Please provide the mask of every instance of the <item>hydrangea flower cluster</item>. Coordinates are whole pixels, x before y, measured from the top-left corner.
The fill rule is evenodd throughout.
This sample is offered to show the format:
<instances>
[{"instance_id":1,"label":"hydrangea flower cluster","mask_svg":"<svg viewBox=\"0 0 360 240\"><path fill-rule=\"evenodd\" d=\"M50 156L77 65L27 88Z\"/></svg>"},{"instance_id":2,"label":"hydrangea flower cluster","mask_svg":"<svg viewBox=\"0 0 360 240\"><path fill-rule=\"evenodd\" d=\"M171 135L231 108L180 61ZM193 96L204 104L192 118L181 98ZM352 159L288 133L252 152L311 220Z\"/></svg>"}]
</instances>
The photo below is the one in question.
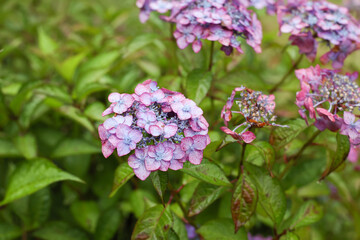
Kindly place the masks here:
<instances>
[{"instance_id":1,"label":"hydrangea flower cluster","mask_svg":"<svg viewBox=\"0 0 360 240\"><path fill-rule=\"evenodd\" d=\"M307 122L307 111L310 118L316 120L314 124L321 131L328 129L332 131L340 131L340 134L347 135L352 145L356 146L360 144L360 121L353 111L360 108L360 89L354 80L358 77L358 73L344 75L340 75L336 70L321 69L318 65L315 67L311 67L307 69L300 69L296 71L296 75L301 84L301 91L297 92L296 101L297 106L300 108L299 113Z\"/></svg>"},{"instance_id":2,"label":"hydrangea flower cluster","mask_svg":"<svg viewBox=\"0 0 360 240\"><path fill-rule=\"evenodd\" d=\"M336 5L323 0L318 1L294 0L290 0L287 5L278 6L277 11L280 28L280 32L285 33L291 33L290 40L292 44L298 46L301 54L305 54L312 62L315 59L318 46L318 42L316 38L327 43L330 46L332 46L331 50L323 55L320 59L323 65L331 61L333 68L338 69L342 67L347 56L356 50L360 48L360 29L359 25L356 21L349 13L347 8Z\"/></svg>"},{"instance_id":3,"label":"hydrangea flower cluster","mask_svg":"<svg viewBox=\"0 0 360 240\"><path fill-rule=\"evenodd\" d=\"M114 114L114 116L108 119L102 124L98 128L100 138L102 141L102 150L103 154L106 158L110 156L116 148L119 156L124 156L135 150L133 154L129 156L128 163L134 170L135 175L143 181L149 176L151 172L156 170L165 171L169 169L178 170L183 167L183 163L188 160L193 164L200 164L203 157L203 151L210 142L208 134L208 124L205 118L202 116L203 112L192 100L186 98L183 94L158 87L156 82L150 79L136 86L134 94L129 94L111 93L108 98L111 103L110 107L104 111L103 116L110 114Z\"/></svg>"},{"instance_id":4,"label":"hydrangea flower cluster","mask_svg":"<svg viewBox=\"0 0 360 240\"><path fill-rule=\"evenodd\" d=\"M239 1L223 0L138 0L137 5L141 10L139 19L143 22L147 20L151 11L156 11L160 13L164 13L171 9L171 16L162 16L162 20L175 23L176 27L174 34L179 48L183 49L191 44L194 52L197 53L202 49L202 40L218 41L222 45L221 49L228 55L232 54L234 47L238 52L243 53L241 46L240 38L246 39L247 44L251 46L257 53L261 53L262 28L261 24L257 18L256 14L246 8L254 2L259 7L263 6L266 2L273 2L270 0L255 1L243 0Z\"/></svg>"},{"instance_id":5,"label":"hydrangea flower cluster","mask_svg":"<svg viewBox=\"0 0 360 240\"><path fill-rule=\"evenodd\" d=\"M275 105L275 95L266 95L259 91L255 91L242 86L233 90L230 97L225 105L222 110L221 116L223 119L226 126L221 127L221 130L235 139L239 141L244 141L245 143L249 143L253 141L256 137L254 133L248 130L253 127L257 128L261 128L265 126L269 126L288 127L281 125L275 124L276 117L274 113ZM232 130L228 128L228 122L232 119L232 113L240 114L244 117L244 121L238 125ZM238 108L236 111L232 111L234 100ZM236 130L242 127L242 131L238 134ZM236 94L239 92L240 97L236 97Z\"/></svg>"}]
</instances>

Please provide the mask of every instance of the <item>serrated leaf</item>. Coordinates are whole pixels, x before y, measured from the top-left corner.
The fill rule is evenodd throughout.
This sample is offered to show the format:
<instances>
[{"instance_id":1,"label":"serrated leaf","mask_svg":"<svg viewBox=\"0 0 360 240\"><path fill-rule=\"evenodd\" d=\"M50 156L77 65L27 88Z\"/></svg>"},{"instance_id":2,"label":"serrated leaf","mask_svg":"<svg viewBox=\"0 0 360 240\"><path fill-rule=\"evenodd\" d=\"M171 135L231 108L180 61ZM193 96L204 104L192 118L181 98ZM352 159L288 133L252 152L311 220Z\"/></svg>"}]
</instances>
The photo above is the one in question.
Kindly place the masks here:
<instances>
[{"instance_id":1,"label":"serrated leaf","mask_svg":"<svg viewBox=\"0 0 360 240\"><path fill-rule=\"evenodd\" d=\"M127 162L120 164L115 171L115 175L113 185L112 190L110 194L110 197L113 197L120 188L130 179L135 175L133 169L129 166Z\"/></svg>"},{"instance_id":2,"label":"serrated leaf","mask_svg":"<svg viewBox=\"0 0 360 240\"><path fill-rule=\"evenodd\" d=\"M197 186L197 187L193 195L189 208L189 215L190 217L198 214L208 207L211 204L219 198L222 194L226 192L227 188L222 186L216 186L208 183L202 182Z\"/></svg>"},{"instance_id":3,"label":"serrated leaf","mask_svg":"<svg viewBox=\"0 0 360 240\"><path fill-rule=\"evenodd\" d=\"M198 105L204 98L208 92L211 86L212 79L212 75L211 72L204 70L200 69L196 69L194 70L188 74L186 81L186 89L187 97L194 100Z\"/></svg>"},{"instance_id":4,"label":"serrated leaf","mask_svg":"<svg viewBox=\"0 0 360 240\"><path fill-rule=\"evenodd\" d=\"M290 222L290 227L288 228L293 229L298 228L312 224L318 221L322 218L323 214L323 207L314 201L307 201L301 206L296 214L292 218Z\"/></svg>"},{"instance_id":5,"label":"serrated leaf","mask_svg":"<svg viewBox=\"0 0 360 240\"><path fill-rule=\"evenodd\" d=\"M116 208L110 208L102 213L100 216L98 223L96 227L95 236L94 240L109 240L113 239L114 236L118 228L119 228L121 216L119 210Z\"/></svg>"},{"instance_id":6,"label":"serrated leaf","mask_svg":"<svg viewBox=\"0 0 360 240\"><path fill-rule=\"evenodd\" d=\"M57 43L52 39L51 39L45 31L41 28L39 28L38 31L38 44L41 51L45 54L53 54L58 47Z\"/></svg>"},{"instance_id":7,"label":"serrated leaf","mask_svg":"<svg viewBox=\"0 0 360 240\"><path fill-rule=\"evenodd\" d=\"M189 162L185 162L184 165L183 169L181 169L181 171L192 176L201 180L215 185L224 186L231 186L231 184L220 167L214 163L213 163L206 159L203 159L200 165L194 165Z\"/></svg>"},{"instance_id":8,"label":"serrated leaf","mask_svg":"<svg viewBox=\"0 0 360 240\"><path fill-rule=\"evenodd\" d=\"M151 173L151 178L153 185L154 186L162 201L163 201L165 190L166 192L167 185L169 180L168 173L169 172L156 171Z\"/></svg>"},{"instance_id":9,"label":"serrated leaf","mask_svg":"<svg viewBox=\"0 0 360 240\"><path fill-rule=\"evenodd\" d=\"M6 223L1 223L0 221L0 240L4 240L17 239L22 235L22 231L21 228L15 225Z\"/></svg>"},{"instance_id":10,"label":"serrated leaf","mask_svg":"<svg viewBox=\"0 0 360 240\"><path fill-rule=\"evenodd\" d=\"M80 230L72 226L65 222L55 221L57 222L50 222L46 224L39 229L34 232L33 235L39 239L48 240L88 240L88 238L86 234Z\"/></svg>"},{"instance_id":11,"label":"serrated leaf","mask_svg":"<svg viewBox=\"0 0 360 240\"><path fill-rule=\"evenodd\" d=\"M335 156L328 161L326 169L322 175L320 179L321 180L323 179L338 168L346 159L349 153L350 149L350 143L348 137L337 133L336 139L337 141L337 149L335 155L334 153Z\"/></svg>"},{"instance_id":12,"label":"serrated leaf","mask_svg":"<svg viewBox=\"0 0 360 240\"><path fill-rule=\"evenodd\" d=\"M271 170L273 165L275 161L275 151L273 147L267 142L263 141L259 141L252 144L252 145L256 147L261 156L265 162L267 166L268 170Z\"/></svg>"},{"instance_id":13,"label":"serrated leaf","mask_svg":"<svg viewBox=\"0 0 360 240\"><path fill-rule=\"evenodd\" d=\"M70 207L71 212L73 216L79 225L89 232L94 234L96 227L100 214L100 211L98 206L96 202L94 201L77 201L73 203L72 203Z\"/></svg>"},{"instance_id":14,"label":"serrated leaf","mask_svg":"<svg viewBox=\"0 0 360 240\"><path fill-rule=\"evenodd\" d=\"M76 155L101 153L101 146L97 146L85 140L81 139L74 139L66 138L57 145L52 154L52 157L55 158L70 156Z\"/></svg>"},{"instance_id":15,"label":"serrated leaf","mask_svg":"<svg viewBox=\"0 0 360 240\"><path fill-rule=\"evenodd\" d=\"M89 119L82 114L79 109L76 108L72 106L63 106L58 109L60 113L69 118L77 122L83 126L90 131L90 132L95 133L95 129L93 125L89 120Z\"/></svg>"},{"instance_id":16,"label":"serrated leaf","mask_svg":"<svg viewBox=\"0 0 360 240\"><path fill-rule=\"evenodd\" d=\"M247 173L243 172L239 179L234 187L234 191L232 196L231 207L232 216L235 226L235 232L237 232L250 218L254 213L256 209L258 198L258 194L256 186L252 182Z\"/></svg>"},{"instance_id":17,"label":"serrated leaf","mask_svg":"<svg viewBox=\"0 0 360 240\"><path fill-rule=\"evenodd\" d=\"M223 141L219 140L220 141L213 141L205 148L203 153L205 158L211 159L212 158L212 154L216 152L220 145L221 145Z\"/></svg>"},{"instance_id":18,"label":"serrated leaf","mask_svg":"<svg viewBox=\"0 0 360 240\"><path fill-rule=\"evenodd\" d=\"M16 145L18 149L26 159L28 159L35 158L37 155L37 144L36 139L34 135L30 133L26 133L28 134L17 136L15 140L16 144Z\"/></svg>"},{"instance_id":19,"label":"serrated leaf","mask_svg":"<svg viewBox=\"0 0 360 240\"><path fill-rule=\"evenodd\" d=\"M28 195L37 191L45 187L50 184L58 181L69 180L80 182L82 182L82 180L58 168L51 162L45 159L35 159L28 162L24 162L19 166L15 170L12 174L10 178L9 183L6 189L5 197L1 203L0 201L0 205L4 205L15 200Z\"/></svg>"},{"instance_id":20,"label":"serrated leaf","mask_svg":"<svg viewBox=\"0 0 360 240\"><path fill-rule=\"evenodd\" d=\"M134 240L139 240L143 239L152 240L158 240L162 239L163 240L167 239L167 234L172 225L173 221L173 217L171 213L169 208L165 208L161 205L157 205L148 209L147 209L137 222L133 231L131 239Z\"/></svg>"},{"instance_id":21,"label":"serrated leaf","mask_svg":"<svg viewBox=\"0 0 360 240\"><path fill-rule=\"evenodd\" d=\"M259 198L258 202L266 212L266 213L271 219L275 225L279 225L282 221L285 214L286 208L286 199L285 194L278 180L269 176L267 171L264 169L249 163L245 163L245 168L249 175L252 181L255 185L258 190L258 194Z\"/></svg>"},{"instance_id":22,"label":"serrated leaf","mask_svg":"<svg viewBox=\"0 0 360 240\"><path fill-rule=\"evenodd\" d=\"M283 147L289 143L295 138L304 130L308 127L306 124L305 120L299 118L299 119L288 120L282 124L289 126L289 128L284 128L278 127L273 130L270 137L270 142L275 148L279 149Z\"/></svg>"},{"instance_id":23,"label":"serrated leaf","mask_svg":"<svg viewBox=\"0 0 360 240\"><path fill-rule=\"evenodd\" d=\"M199 234L204 238L202 239L211 240L247 240L247 234L244 228L241 228L235 235L234 226L231 219L215 219L217 220L212 220L208 222L207 222L198 229L197 232Z\"/></svg>"}]
</instances>

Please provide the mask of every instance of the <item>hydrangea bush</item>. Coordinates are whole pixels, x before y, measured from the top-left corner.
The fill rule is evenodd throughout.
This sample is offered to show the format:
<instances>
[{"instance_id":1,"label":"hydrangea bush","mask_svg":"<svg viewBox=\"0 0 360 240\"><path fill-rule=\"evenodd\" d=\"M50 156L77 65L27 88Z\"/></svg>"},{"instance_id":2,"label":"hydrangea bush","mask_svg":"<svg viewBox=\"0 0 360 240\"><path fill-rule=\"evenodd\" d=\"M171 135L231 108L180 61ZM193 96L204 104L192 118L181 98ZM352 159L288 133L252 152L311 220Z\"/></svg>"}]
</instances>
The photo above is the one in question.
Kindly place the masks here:
<instances>
[{"instance_id":1,"label":"hydrangea bush","mask_svg":"<svg viewBox=\"0 0 360 240\"><path fill-rule=\"evenodd\" d=\"M133 240L148 239L215 240L360 239L360 94L358 72L360 26L356 1L258 0L177 0L38 1L7 0L2 4L0 21L3 43L0 49L0 203L0 239L20 239Z\"/></svg>"}]
</instances>

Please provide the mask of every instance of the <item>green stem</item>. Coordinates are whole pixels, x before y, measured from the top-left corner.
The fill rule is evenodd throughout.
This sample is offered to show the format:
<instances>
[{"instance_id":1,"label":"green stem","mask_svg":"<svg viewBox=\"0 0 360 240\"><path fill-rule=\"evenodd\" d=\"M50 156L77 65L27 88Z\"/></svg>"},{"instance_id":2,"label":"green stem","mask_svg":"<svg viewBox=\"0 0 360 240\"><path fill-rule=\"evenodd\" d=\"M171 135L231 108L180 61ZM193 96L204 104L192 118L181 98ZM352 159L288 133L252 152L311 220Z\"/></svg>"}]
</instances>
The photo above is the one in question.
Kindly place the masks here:
<instances>
[{"instance_id":1,"label":"green stem","mask_svg":"<svg viewBox=\"0 0 360 240\"><path fill-rule=\"evenodd\" d=\"M297 60L289 70L282 78L269 92L270 93L272 93L276 91L286 80L293 72L297 67L301 61L303 57L303 54L301 54Z\"/></svg>"},{"instance_id":2,"label":"green stem","mask_svg":"<svg viewBox=\"0 0 360 240\"><path fill-rule=\"evenodd\" d=\"M280 174L279 179L282 179L291 168L296 162L297 158L298 159L308 146L310 146L312 143L321 132L320 130L317 130L311 137L302 147L297 153L298 154L293 155L290 159L282 173Z\"/></svg>"},{"instance_id":3,"label":"green stem","mask_svg":"<svg viewBox=\"0 0 360 240\"><path fill-rule=\"evenodd\" d=\"M209 64L208 71L211 71L213 66L213 62L214 46L214 41L212 41L211 44L210 51L210 55Z\"/></svg>"}]
</instances>

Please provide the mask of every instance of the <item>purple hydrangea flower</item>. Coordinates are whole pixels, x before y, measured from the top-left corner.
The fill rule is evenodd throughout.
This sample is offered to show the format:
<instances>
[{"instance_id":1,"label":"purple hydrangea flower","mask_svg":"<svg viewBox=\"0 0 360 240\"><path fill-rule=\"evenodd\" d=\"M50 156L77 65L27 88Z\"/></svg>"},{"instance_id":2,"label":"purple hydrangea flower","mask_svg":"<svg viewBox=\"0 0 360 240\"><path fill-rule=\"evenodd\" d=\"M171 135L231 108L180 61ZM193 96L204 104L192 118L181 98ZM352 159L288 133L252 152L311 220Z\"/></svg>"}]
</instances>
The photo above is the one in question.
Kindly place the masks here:
<instances>
[{"instance_id":1,"label":"purple hydrangea flower","mask_svg":"<svg viewBox=\"0 0 360 240\"><path fill-rule=\"evenodd\" d=\"M159 144L155 146L149 146L148 149L148 158L146 158L145 163L147 169L151 171L159 170L163 171L167 171L170 165L170 160L172 159L173 155L173 149L169 147L168 147L162 143Z\"/></svg>"},{"instance_id":2,"label":"purple hydrangea flower","mask_svg":"<svg viewBox=\"0 0 360 240\"><path fill-rule=\"evenodd\" d=\"M135 150L134 152L128 159L129 166L133 168L136 176L141 180L145 180L153 170L167 171L169 168L173 170L179 170L188 159L194 163L199 164L202 159L202 152L206 146L210 143L210 139L208 135L208 129L209 125L204 117L202 116L203 112L193 101L186 98L183 94L158 87L156 82L149 79L142 83L137 85L134 94L112 94L109 98L111 105L105 112L107 114L114 113L113 117L108 119L98 127L100 138L102 142L102 152L105 157L109 157L116 148L119 156L124 156ZM195 153L189 149L183 150L182 145L185 138L194 142L195 149ZM131 106L127 105L131 102Z\"/></svg>"},{"instance_id":3,"label":"purple hydrangea flower","mask_svg":"<svg viewBox=\"0 0 360 240\"><path fill-rule=\"evenodd\" d=\"M134 154L129 156L128 161L129 166L133 168L135 174L139 179L144 180L150 175L151 171L147 170L147 169L145 166L145 159L148 157L147 152L147 148L144 148L140 149L135 149L135 153Z\"/></svg>"},{"instance_id":4,"label":"purple hydrangea flower","mask_svg":"<svg viewBox=\"0 0 360 240\"><path fill-rule=\"evenodd\" d=\"M124 124L121 124L117 127L116 132L116 137L118 138L117 147L117 151L119 156L123 156L126 155L136 148L136 144L141 141L141 140L143 136L141 132L137 130L135 130L128 126Z\"/></svg>"},{"instance_id":5,"label":"purple hydrangea flower","mask_svg":"<svg viewBox=\"0 0 360 240\"><path fill-rule=\"evenodd\" d=\"M315 59L317 51L317 43L316 39L327 42L329 46L333 45L330 51L324 54L320 59L322 63L332 62L332 66L337 69L341 68L346 57L351 53L360 48L360 28L358 23L349 13L347 9L328 2L324 0L316 1L299 1L291 0L285 5L281 5L277 7L278 20L280 27L280 32L285 33L291 33L290 39L293 45L297 45L300 49L300 53L304 54L312 61Z\"/></svg>"},{"instance_id":6,"label":"purple hydrangea flower","mask_svg":"<svg viewBox=\"0 0 360 240\"><path fill-rule=\"evenodd\" d=\"M171 10L170 16L161 15L161 19L165 21L171 22L176 24L176 29L173 34L180 49L184 49L191 43L193 50L196 54L202 49L202 40L218 41L222 46L221 49L229 56L234 48L241 53L243 52L240 46L240 40L236 37L241 36L257 53L261 52L262 29L261 24L254 13L246 7L254 6L257 8L263 8L271 5L273 9L276 4L274 0L255 0L251 1L243 0L236 1L226 0L171 0L164 2L164 0L137 0L137 6L141 9L140 18L142 22L147 19L150 12L155 11L161 13L165 13L167 9Z\"/></svg>"}]
</instances>

